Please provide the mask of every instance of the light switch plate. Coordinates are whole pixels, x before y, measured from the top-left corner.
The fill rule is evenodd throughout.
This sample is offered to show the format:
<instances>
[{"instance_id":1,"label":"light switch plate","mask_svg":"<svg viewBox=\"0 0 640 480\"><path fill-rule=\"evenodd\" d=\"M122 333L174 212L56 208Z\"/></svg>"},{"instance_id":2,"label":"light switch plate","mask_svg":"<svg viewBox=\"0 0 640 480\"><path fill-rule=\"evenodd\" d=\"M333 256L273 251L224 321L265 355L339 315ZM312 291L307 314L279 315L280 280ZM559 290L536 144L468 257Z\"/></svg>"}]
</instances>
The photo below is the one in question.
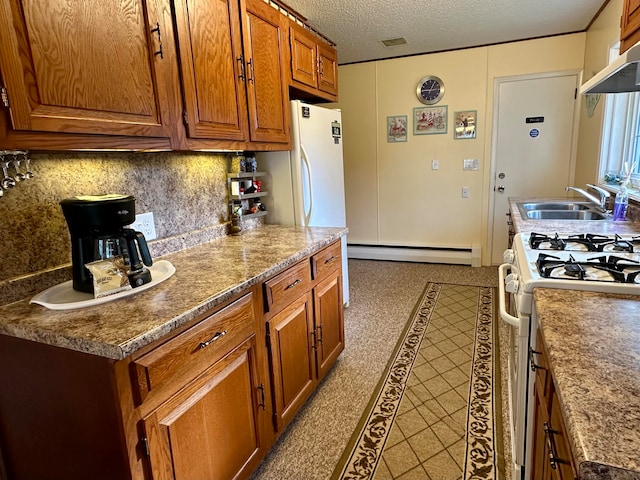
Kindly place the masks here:
<instances>
[{"instance_id":1,"label":"light switch plate","mask_svg":"<svg viewBox=\"0 0 640 480\"><path fill-rule=\"evenodd\" d=\"M133 229L142 233L147 241L152 240L157 238L156 230L155 228L154 217L152 212L146 212L148 213L136 214L136 220L129 227Z\"/></svg>"},{"instance_id":2,"label":"light switch plate","mask_svg":"<svg viewBox=\"0 0 640 480\"><path fill-rule=\"evenodd\" d=\"M469 187L462 187L462 192L461 190L462 198L469 198Z\"/></svg>"},{"instance_id":3,"label":"light switch plate","mask_svg":"<svg viewBox=\"0 0 640 480\"><path fill-rule=\"evenodd\" d=\"M431 166L432 170L438 170L439 168L439 161L437 160L432 160Z\"/></svg>"}]
</instances>

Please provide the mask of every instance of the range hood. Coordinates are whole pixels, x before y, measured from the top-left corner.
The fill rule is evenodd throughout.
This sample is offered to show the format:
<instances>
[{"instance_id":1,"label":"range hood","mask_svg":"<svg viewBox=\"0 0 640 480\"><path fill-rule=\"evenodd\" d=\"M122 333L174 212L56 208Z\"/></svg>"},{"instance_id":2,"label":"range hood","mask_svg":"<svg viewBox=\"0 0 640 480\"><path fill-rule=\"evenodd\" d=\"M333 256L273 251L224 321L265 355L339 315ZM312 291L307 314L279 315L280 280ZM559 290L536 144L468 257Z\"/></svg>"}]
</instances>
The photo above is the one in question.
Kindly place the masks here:
<instances>
[{"instance_id":1,"label":"range hood","mask_svg":"<svg viewBox=\"0 0 640 480\"><path fill-rule=\"evenodd\" d=\"M640 91L640 69L638 69L640 58L640 41L622 54L615 60L580 87L580 94L616 93Z\"/></svg>"}]
</instances>

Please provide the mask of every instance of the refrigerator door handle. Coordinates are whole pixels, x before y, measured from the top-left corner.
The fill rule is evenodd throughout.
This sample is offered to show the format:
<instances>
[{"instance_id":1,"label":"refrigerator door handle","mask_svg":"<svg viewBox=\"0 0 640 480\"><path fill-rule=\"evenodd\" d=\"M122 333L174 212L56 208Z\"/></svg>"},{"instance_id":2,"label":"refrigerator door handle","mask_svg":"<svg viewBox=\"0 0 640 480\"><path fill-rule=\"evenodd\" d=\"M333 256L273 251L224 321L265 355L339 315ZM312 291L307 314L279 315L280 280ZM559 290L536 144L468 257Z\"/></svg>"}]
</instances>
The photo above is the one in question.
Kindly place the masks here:
<instances>
[{"instance_id":1,"label":"refrigerator door handle","mask_svg":"<svg viewBox=\"0 0 640 480\"><path fill-rule=\"evenodd\" d=\"M301 151L301 158L303 163L306 168L309 202L308 210L304 212L305 220L305 226L308 226L310 221L313 204L312 186L311 179L311 173L308 159L308 155L303 144L300 145ZM304 197L305 193L303 190L303 210L305 206L304 203Z\"/></svg>"}]
</instances>

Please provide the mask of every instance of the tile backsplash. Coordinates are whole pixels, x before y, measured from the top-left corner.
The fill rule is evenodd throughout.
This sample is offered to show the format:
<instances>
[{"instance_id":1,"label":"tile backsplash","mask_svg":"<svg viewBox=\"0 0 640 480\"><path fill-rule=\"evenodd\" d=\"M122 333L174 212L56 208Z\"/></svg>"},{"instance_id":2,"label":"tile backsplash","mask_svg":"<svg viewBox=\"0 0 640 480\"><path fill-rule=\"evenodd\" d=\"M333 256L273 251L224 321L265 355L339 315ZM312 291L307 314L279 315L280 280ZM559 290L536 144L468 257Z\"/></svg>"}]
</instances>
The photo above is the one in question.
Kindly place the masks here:
<instances>
[{"instance_id":1,"label":"tile backsplash","mask_svg":"<svg viewBox=\"0 0 640 480\"><path fill-rule=\"evenodd\" d=\"M164 152L160 153L97 153L93 152L53 153L41 153L31 152L33 178L21 182L0 199L0 303L5 289L17 279L34 273L53 270L70 263L70 240L66 223L59 204L60 200L78 195L94 195L113 193L131 195L136 198L136 213L153 212L158 239L179 239L181 234L208 229L224 232L228 219L226 174L229 156L225 154ZM62 272L61 276L66 277L69 272ZM153 253L153 241L150 247Z\"/></svg>"}]
</instances>

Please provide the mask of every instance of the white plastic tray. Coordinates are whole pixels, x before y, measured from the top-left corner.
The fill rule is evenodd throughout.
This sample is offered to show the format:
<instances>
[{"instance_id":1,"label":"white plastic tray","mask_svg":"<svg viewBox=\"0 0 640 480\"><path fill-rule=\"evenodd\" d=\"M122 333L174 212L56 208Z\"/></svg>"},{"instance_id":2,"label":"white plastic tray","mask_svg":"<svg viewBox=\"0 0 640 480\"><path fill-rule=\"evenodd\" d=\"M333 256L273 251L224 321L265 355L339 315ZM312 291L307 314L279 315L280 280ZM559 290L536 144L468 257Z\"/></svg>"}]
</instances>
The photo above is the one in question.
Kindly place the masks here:
<instances>
[{"instance_id":1,"label":"white plastic tray","mask_svg":"<svg viewBox=\"0 0 640 480\"><path fill-rule=\"evenodd\" d=\"M158 260L149 269L153 281L138 287L96 299L92 294L77 291L72 288L72 281L68 281L50 288L34 296L29 303L35 303L53 310L67 310L83 308L97 305L135 294L153 287L158 284L171 277L175 272L175 267L169 262L165 260Z\"/></svg>"}]
</instances>

